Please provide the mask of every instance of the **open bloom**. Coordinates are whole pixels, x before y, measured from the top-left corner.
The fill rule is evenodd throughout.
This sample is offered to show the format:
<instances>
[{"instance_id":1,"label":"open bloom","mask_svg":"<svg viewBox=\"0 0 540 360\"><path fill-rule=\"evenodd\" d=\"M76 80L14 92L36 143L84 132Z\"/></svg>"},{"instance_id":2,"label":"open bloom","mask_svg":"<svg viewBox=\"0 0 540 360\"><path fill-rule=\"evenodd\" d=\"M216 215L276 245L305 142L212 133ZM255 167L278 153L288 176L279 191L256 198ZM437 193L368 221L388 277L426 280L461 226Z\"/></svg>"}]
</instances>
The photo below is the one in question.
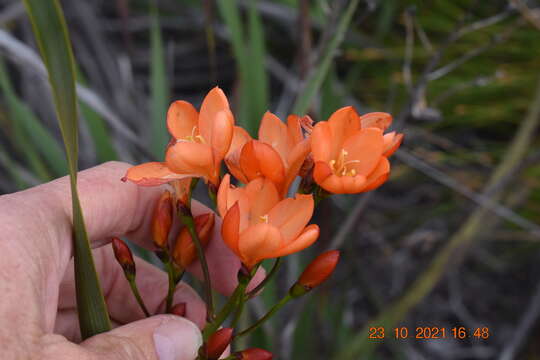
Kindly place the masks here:
<instances>
[{"instance_id":1,"label":"open bloom","mask_svg":"<svg viewBox=\"0 0 540 360\"><path fill-rule=\"evenodd\" d=\"M246 132L240 129L236 129L231 150L225 161L230 171L237 179L246 184L250 181L260 177L268 178L273 182L281 196L285 196L291 183L298 174L303 163L310 151L310 139L303 136L301 126L302 119L295 115L289 115L286 125L273 113L265 112L259 129L258 140L252 140Z\"/></svg>"},{"instance_id":2,"label":"open bloom","mask_svg":"<svg viewBox=\"0 0 540 360\"><path fill-rule=\"evenodd\" d=\"M385 113L371 113L360 117L352 107L345 107L338 110L330 116L329 120L317 123L313 130L311 147L314 163L313 177L316 183L326 190L333 193L357 193L373 190L386 181L390 172L390 165L387 158L398 148L404 135L393 132L383 136L383 132L391 123L392 119L390 115Z\"/></svg>"},{"instance_id":3,"label":"open bloom","mask_svg":"<svg viewBox=\"0 0 540 360\"><path fill-rule=\"evenodd\" d=\"M250 182L244 188L235 188L230 186L230 175L225 175L218 192L218 207L220 214L224 217L222 227L222 237L227 245L241 260L246 267L251 268L264 259L284 256L304 249L312 244L317 238L319 234L319 228L316 224L307 225L313 214L314 206L312 195L305 195L297 194L295 198L287 198L282 200L273 182L266 178L258 178Z\"/></svg>"},{"instance_id":4,"label":"open bloom","mask_svg":"<svg viewBox=\"0 0 540 360\"><path fill-rule=\"evenodd\" d=\"M189 177L201 177L215 185L219 186L219 170L221 162L228 151L233 137L234 119L229 107L228 99L220 88L216 87L207 94L203 102L199 113L190 103L183 101L176 101L171 104L167 114L167 127L172 139L167 148L164 162L151 162L132 167L127 172L124 180L129 180L144 186L153 186Z\"/></svg>"}]
</instances>

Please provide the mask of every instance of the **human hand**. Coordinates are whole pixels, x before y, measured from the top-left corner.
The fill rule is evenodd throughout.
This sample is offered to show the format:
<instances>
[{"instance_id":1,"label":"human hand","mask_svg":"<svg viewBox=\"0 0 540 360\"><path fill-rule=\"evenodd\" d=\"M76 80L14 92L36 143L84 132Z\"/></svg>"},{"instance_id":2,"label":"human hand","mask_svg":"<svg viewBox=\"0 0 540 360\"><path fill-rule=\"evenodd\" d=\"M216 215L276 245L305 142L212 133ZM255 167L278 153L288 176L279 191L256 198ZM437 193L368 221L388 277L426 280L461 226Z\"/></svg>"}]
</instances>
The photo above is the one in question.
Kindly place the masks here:
<instances>
[{"instance_id":1,"label":"human hand","mask_svg":"<svg viewBox=\"0 0 540 360\"><path fill-rule=\"evenodd\" d=\"M68 178L64 178L17 193L0 196L0 212L2 219L0 229L0 342L3 346L2 355L7 359L78 359L193 360L202 341L199 329L204 326L206 312L204 303L188 285L181 283L176 288L174 303L186 302L186 318L170 315L159 315L145 318L134 298L120 266L116 262L109 242L113 236L126 236L134 243L153 250L150 234L150 223L153 207L162 190L158 187L146 188L119 181L130 165L112 161L80 173L78 182L80 199L97 270L114 329L81 342L76 309L72 254L71 198ZM215 226L213 238L206 250L213 286L221 293L230 294L237 285L237 274L240 264L238 260L221 241L219 234L220 226ZM137 267L137 284L151 314L163 312L168 279L164 272L140 259L135 259ZM194 215L210 211L198 203L193 203ZM198 277L202 273L197 263L189 269ZM256 276L253 282L257 283L262 276Z\"/></svg>"}]
</instances>

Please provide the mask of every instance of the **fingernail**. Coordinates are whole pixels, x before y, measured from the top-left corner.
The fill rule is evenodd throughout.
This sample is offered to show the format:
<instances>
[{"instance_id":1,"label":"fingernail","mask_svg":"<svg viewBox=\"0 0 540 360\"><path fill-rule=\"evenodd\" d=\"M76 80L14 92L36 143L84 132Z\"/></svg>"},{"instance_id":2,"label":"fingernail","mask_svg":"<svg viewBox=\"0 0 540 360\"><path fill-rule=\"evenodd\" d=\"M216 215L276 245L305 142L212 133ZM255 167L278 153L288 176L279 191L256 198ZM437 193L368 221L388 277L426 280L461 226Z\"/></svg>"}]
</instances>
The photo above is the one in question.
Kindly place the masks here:
<instances>
[{"instance_id":1,"label":"fingernail","mask_svg":"<svg viewBox=\"0 0 540 360\"><path fill-rule=\"evenodd\" d=\"M197 356L197 352L202 343L202 338L199 329L189 320L177 317L169 320L157 327L153 335L156 352L159 360L192 360Z\"/></svg>"}]
</instances>

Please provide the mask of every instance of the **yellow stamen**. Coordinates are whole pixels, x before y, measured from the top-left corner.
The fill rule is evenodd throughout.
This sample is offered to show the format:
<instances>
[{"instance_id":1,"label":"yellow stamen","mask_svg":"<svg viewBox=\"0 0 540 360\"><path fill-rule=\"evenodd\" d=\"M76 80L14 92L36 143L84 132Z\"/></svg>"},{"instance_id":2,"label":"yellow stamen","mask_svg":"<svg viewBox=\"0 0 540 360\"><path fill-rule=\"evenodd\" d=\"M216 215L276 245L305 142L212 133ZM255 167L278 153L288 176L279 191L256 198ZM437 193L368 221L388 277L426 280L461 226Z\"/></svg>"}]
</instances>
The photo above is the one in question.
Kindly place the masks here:
<instances>
[{"instance_id":1,"label":"yellow stamen","mask_svg":"<svg viewBox=\"0 0 540 360\"><path fill-rule=\"evenodd\" d=\"M357 173L355 169L347 169L350 164L361 162L358 160L352 160L346 161L346 157L349 153L344 149L342 149L339 156L337 160L330 160L329 164L333 172L338 175L343 176L356 176Z\"/></svg>"},{"instance_id":2,"label":"yellow stamen","mask_svg":"<svg viewBox=\"0 0 540 360\"><path fill-rule=\"evenodd\" d=\"M268 224L268 215L262 215L264 216L259 216L259 219L263 222L267 224Z\"/></svg>"}]
</instances>

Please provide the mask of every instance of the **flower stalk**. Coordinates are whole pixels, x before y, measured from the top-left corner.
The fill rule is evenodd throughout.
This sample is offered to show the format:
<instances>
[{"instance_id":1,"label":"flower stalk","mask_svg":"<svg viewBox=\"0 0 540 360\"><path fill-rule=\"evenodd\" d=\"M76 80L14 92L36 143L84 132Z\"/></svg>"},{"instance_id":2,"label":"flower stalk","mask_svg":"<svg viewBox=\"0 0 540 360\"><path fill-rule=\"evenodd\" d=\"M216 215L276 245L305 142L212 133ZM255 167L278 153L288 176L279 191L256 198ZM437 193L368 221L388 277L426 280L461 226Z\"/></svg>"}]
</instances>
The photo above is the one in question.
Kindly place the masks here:
<instances>
[{"instance_id":1,"label":"flower stalk","mask_svg":"<svg viewBox=\"0 0 540 360\"><path fill-rule=\"evenodd\" d=\"M179 215L183 224L187 227L197 251L197 255L202 268L204 280L204 295L205 301L207 308L207 320L212 321L214 317L214 312L212 288L210 276L207 261L205 256L203 247L197 233L194 219L190 209L188 208L184 208L179 211Z\"/></svg>"}]
</instances>

